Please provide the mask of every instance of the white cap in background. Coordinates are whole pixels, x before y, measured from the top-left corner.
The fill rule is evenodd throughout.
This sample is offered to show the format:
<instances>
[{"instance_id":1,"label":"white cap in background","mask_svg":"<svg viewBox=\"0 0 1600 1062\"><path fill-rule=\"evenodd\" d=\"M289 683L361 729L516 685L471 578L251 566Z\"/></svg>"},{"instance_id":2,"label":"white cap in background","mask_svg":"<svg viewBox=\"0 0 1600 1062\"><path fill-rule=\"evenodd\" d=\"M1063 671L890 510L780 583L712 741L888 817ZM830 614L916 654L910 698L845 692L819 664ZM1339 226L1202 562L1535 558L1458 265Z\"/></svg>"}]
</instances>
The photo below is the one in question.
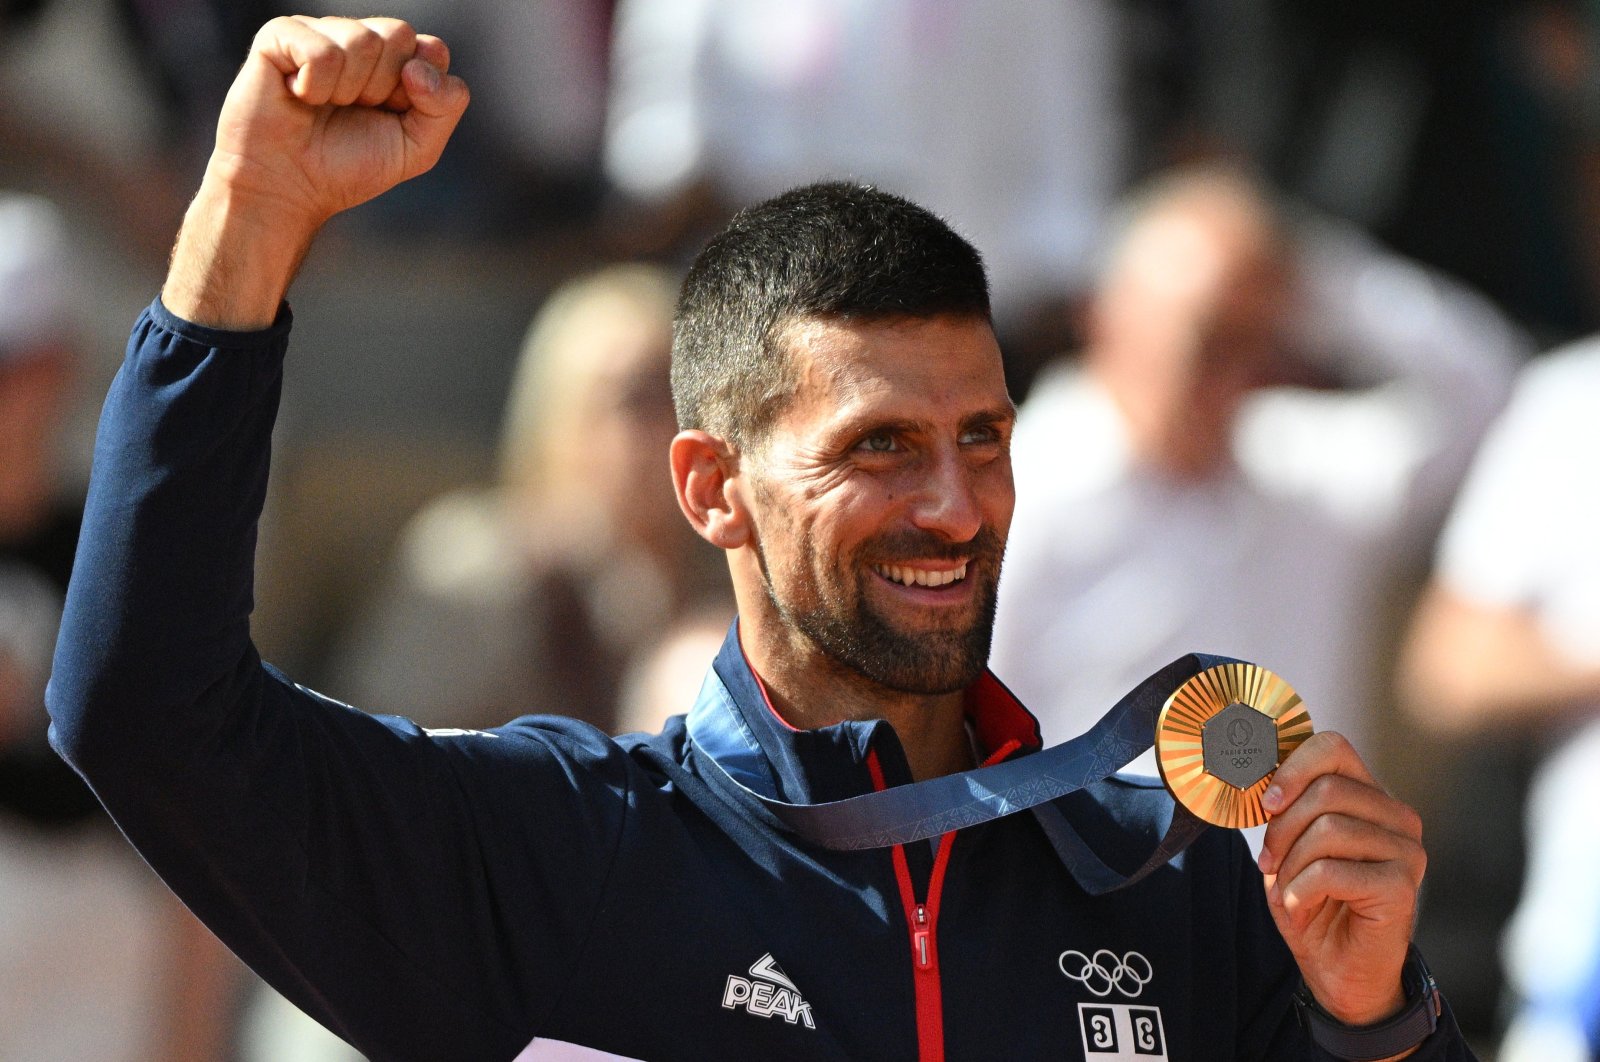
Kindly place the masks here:
<instances>
[{"instance_id":1,"label":"white cap in background","mask_svg":"<svg viewBox=\"0 0 1600 1062\"><path fill-rule=\"evenodd\" d=\"M54 344L72 331L71 271L68 263L66 226L61 211L46 199L32 195L0 192L0 364L38 348Z\"/></svg>"}]
</instances>

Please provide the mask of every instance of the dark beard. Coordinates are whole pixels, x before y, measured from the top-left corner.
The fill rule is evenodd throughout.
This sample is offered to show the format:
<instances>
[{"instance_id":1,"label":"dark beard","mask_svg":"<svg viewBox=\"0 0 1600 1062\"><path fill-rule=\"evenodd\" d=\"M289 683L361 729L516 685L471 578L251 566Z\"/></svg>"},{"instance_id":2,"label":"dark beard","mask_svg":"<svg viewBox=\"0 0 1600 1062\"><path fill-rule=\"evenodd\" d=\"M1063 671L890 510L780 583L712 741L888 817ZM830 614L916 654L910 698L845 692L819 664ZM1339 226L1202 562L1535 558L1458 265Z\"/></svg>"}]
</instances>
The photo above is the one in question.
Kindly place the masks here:
<instances>
[{"instance_id":1,"label":"dark beard","mask_svg":"<svg viewBox=\"0 0 1600 1062\"><path fill-rule=\"evenodd\" d=\"M768 596L786 624L802 633L834 661L885 688L918 695L944 694L964 689L980 677L989 660L996 607L999 563L1004 546L993 529L984 526L970 542L953 546L910 535L893 541L891 556L937 558L942 555L971 556L967 579L978 579L978 615L966 630L909 633L895 628L867 604L864 588L858 585L853 609L823 600L804 610L793 609L777 598L764 558L757 552ZM862 565L858 579L873 578ZM809 556L809 541L802 544Z\"/></svg>"}]
</instances>

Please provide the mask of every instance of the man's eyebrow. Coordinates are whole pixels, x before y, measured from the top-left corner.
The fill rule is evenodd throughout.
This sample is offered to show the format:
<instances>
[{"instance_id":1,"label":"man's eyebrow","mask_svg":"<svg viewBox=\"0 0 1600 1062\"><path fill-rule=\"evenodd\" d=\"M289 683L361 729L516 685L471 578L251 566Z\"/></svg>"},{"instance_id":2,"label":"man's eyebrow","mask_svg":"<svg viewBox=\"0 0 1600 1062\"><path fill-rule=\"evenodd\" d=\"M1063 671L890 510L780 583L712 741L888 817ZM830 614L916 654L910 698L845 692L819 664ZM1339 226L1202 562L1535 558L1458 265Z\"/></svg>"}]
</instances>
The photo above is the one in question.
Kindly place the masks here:
<instances>
[{"instance_id":1,"label":"man's eyebrow","mask_svg":"<svg viewBox=\"0 0 1600 1062\"><path fill-rule=\"evenodd\" d=\"M929 426L926 422L912 418L885 416L876 416L869 414L849 419L840 426L843 433L849 435L858 435L877 432L888 432L902 434L927 430Z\"/></svg>"},{"instance_id":2,"label":"man's eyebrow","mask_svg":"<svg viewBox=\"0 0 1600 1062\"><path fill-rule=\"evenodd\" d=\"M934 424L930 421L914 417L878 416L869 411L845 418L838 424L838 429L842 434L857 435L875 432L914 433L934 430ZM1014 404L1007 404L972 412L961 419L960 426L962 430L1014 421L1017 415Z\"/></svg>"},{"instance_id":3,"label":"man's eyebrow","mask_svg":"<svg viewBox=\"0 0 1600 1062\"><path fill-rule=\"evenodd\" d=\"M1003 406L996 406L970 414L961 421L963 429L1014 421L1017 415L1015 406L1009 402Z\"/></svg>"}]
</instances>

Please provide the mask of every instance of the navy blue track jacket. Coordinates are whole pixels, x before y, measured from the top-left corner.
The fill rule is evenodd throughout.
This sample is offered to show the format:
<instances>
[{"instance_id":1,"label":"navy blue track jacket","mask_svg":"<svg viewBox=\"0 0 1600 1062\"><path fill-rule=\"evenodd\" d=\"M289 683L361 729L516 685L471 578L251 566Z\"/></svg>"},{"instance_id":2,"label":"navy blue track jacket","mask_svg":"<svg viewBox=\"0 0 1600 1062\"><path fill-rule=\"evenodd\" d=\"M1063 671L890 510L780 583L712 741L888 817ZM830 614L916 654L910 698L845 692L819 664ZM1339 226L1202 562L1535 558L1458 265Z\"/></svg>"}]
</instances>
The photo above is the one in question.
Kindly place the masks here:
<instances>
[{"instance_id":1,"label":"navy blue track jacket","mask_svg":"<svg viewBox=\"0 0 1600 1062\"><path fill-rule=\"evenodd\" d=\"M88 511L49 694L54 745L84 775L144 857L211 928L273 986L374 1059L491 1060L550 1057L555 1042L646 1060L1131 1060L1318 1059L1290 1004L1298 973L1265 908L1261 879L1237 833L1215 830L1139 885L1095 899L1076 886L1031 816L1017 815L902 848L851 852L818 850L781 831L751 797L707 776L678 719L657 736L612 739L574 720L530 716L489 732L428 732L401 718L370 716L300 687L260 661L249 639L253 554L290 318L261 333L225 333L181 322L156 303L140 318L103 414ZM715 667L769 773L774 795L799 803L836 799L911 780L898 738L882 721L795 732L770 710L732 634ZM1165 827L1170 805L1158 788L1112 779L1067 799L1072 822L1112 867L1139 865ZM975 735L993 759L1037 749L1037 724L988 676L968 696ZM1418 1060L1470 1058L1448 1014Z\"/></svg>"}]
</instances>

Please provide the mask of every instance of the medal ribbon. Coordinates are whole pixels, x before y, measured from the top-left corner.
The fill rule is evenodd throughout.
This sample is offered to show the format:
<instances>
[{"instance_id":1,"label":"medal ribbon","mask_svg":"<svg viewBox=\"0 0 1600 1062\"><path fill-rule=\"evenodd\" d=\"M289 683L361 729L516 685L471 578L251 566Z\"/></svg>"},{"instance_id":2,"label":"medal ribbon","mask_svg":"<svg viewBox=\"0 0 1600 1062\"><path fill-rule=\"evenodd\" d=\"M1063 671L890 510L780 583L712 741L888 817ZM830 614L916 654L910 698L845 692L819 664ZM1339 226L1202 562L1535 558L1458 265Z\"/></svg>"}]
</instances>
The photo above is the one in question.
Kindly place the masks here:
<instances>
[{"instance_id":1,"label":"medal ribbon","mask_svg":"<svg viewBox=\"0 0 1600 1062\"><path fill-rule=\"evenodd\" d=\"M1031 809L1067 869L1085 891L1097 896L1135 883L1176 856L1206 828L1206 824L1174 801L1170 826L1149 859L1130 875L1108 867L1081 837L1055 801L1107 777L1152 746L1157 719L1166 700L1183 682L1209 667L1240 662L1229 657L1189 653L1156 672L1119 701L1087 732L1062 744L996 764L836 801L800 805L778 799L775 778L753 735L743 723L728 685L747 677L735 643L716 659L686 723L690 740L714 774L753 799L789 831L818 846L839 851L882 848L921 840Z\"/></svg>"}]
</instances>

